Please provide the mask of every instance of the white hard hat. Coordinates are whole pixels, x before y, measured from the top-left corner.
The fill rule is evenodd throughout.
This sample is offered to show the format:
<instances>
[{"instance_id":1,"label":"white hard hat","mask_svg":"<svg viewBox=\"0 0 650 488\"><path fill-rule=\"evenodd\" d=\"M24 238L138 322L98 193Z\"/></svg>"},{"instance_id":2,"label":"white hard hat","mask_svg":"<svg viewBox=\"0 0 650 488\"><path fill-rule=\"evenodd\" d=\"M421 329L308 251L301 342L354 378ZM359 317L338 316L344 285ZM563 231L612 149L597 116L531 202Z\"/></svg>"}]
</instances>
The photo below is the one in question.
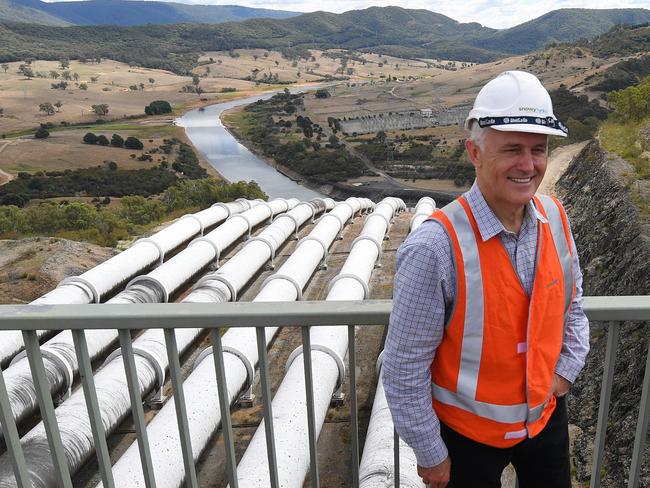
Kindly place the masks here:
<instances>
[{"instance_id":1,"label":"white hard hat","mask_svg":"<svg viewBox=\"0 0 650 488\"><path fill-rule=\"evenodd\" d=\"M467 130L474 119L482 127L490 127L496 130L546 134L566 137L568 133L568 128L554 116L551 98L536 76L523 71L505 71L487 83L480 91L476 98L474 105L465 122Z\"/></svg>"}]
</instances>

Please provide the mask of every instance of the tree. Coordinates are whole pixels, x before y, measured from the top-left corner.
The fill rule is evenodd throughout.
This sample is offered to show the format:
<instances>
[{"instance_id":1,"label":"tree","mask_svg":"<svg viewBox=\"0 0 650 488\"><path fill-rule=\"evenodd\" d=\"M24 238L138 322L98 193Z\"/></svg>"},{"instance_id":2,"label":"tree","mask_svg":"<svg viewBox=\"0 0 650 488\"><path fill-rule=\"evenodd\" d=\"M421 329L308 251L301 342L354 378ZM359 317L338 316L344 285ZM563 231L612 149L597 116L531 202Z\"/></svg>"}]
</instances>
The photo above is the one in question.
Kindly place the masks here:
<instances>
[{"instance_id":1,"label":"tree","mask_svg":"<svg viewBox=\"0 0 650 488\"><path fill-rule=\"evenodd\" d=\"M109 105L107 104L98 104L94 105L90 105L94 113L99 116L104 116L108 114L109 112Z\"/></svg>"},{"instance_id":2,"label":"tree","mask_svg":"<svg viewBox=\"0 0 650 488\"><path fill-rule=\"evenodd\" d=\"M324 89L318 89L315 94L315 97L320 99L329 98L330 96L330 94L328 90L323 88Z\"/></svg>"},{"instance_id":3,"label":"tree","mask_svg":"<svg viewBox=\"0 0 650 488\"><path fill-rule=\"evenodd\" d=\"M155 79L151 78L149 78L148 81L152 88L153 89L155 83Z\"/></svg>"},{"instance_id":4,"label":"tree","mask_svg":"<svg viewBox=\"0 0 650 488\"><path fill-rule=\"evenodd\" d=\"M124 147L124 140L121 136L117 134L113 134L110 142L111 146L116 147Z\"/></svg>"},{"instance_id":5,"label":"tree","mask_svg":"<svg viewBox=\"0 0 650 488\"><path fill-rule=\"evenodd\" d=\"M108 146L110 143L110 142L106 136L102 134L98 136L97 137L97 144L104 146Z\"/></svg>"},{"instance_id":6,"label":"tree","mask_svg":"<svg viewBox=\"0 0 650 488\"><path fill-rule=\"evenodd\" d=\"M55 109L53 105L49 102L44 102L40 104L39 105L39 111L43 112L47 115L52 115L55 113Z\"/></svg>"},{"instance_id":7,"label":"tree","mask_svg":"<svg viewBox=\"0 0 650 488\"><path fill-rule=\"evenodd\" d=\"M97 136L93 133L88 132L83 138L83 142L87 144L96 144L97 142Z\"/></svg>"},{"instance_id":8,"label":"tree","mask_svg":"<svg viewBox=\"0 0 650 488\"><path fill-rule=\"evenodd\" d=\"M139 87L141 91L144 91L145 87L145 84L143 83L139 83Z\"/></svg>"},{"instance_id":9,"label":"tree","mask_svg":"<svg viewBox=\"0 0 650 488\"><path fill-rule=\"evenodd\" d=\"M40 139L44 139L48 137L49 137L50 134L48 130L42 127L41 127L35 132L34 137Z\"/></svg>"},{"instance_id":10,"label":"tree","mask_svg":"<svg viewBox=\"0 0 650 488\"><path fill-rule=\"evenodd\" d=\"M198 87L200 82L200 78L198 74L193 74L192 77L192 82L195 87Z\"/></svg>"},{"instance_id":11,"label":"tree","mask_svg":"<svg viewBox=\"0 0 650 488\"><path fill-rule=\"evenodd\" d=\"M72 74L72 78L73 76L74 81L78 81L80 77L78 73L76 73L76 72Z\"/></svg>"},{"instance_id":12,"label":"tree","mask_svg":"<svg viewBox=\"0 0 650 488\"><path fill-rule=\"evenodd\" d=\"M85 83L81 83L79 86L79 89L85 91L87 91L88 87L89 86Z\"/></svg>"},{"instance_id":13,"label":"tree","mask_svg":"<svg viewBox=\"0 0 650 488\"><path fill-rule=\"evenodd\" d=\"M70 64L69 60L67 59L62 59L59 61L61 69L63 69L64 70L69 68Z\"/></svg>"},{"instance_id":14,"label":"tree","mask_svg":"<svg viewBox=\"0 0 650 488\"><path fill-rule=\"evenodd\" d=\"M143 143L137 138L133 136L129 136L124 142L124 147L127 149L143 150Z\"/></svg>"},{"instance_id":15,"label":"tree","mask_svg":"<svg viewBox=\"0 0 650 488\"><path fill-rule=\"evenodd\" d=\"M1 66L5 73L7 73L8 69L9 69L9 65L7 63L3 63Z\"/></svg>"},{"instance_id":16,"label":"tree","mask_svg":"<svg viewBox=\"0 0 650 488\"><path fill-rule=\"evenodd\" d=\"M27 78L30 79L34 77L34 73L32 69L28 66L24 64L21 64L17 70Z\"/></svg>"},{"instance_id":17,"label":"tree","mask_svg":"<svg viewBox=\"0 0 650 488\"><path fill-rule=\"evenodd\" d=\"M90 79L91 83L96 83L98 80L99 76L91 76Z\"/></svg>"},{"instance_id":18,"label":"tree","mask_svg":"<svg viewBox=\"0 0 650 488\"><path fill-rule=\"evenodd\" d=\"M59 100L60 101L55 102L54 105L57 109L57 111L58 113L63 105L63 102Z\"/></svg>"},{"instance_id":19,"label":"tree","mask_svg":"<svg viewBox=\"0 0 650 488\"><path fill-rule=\"evenodd\" d=\"M60 75L57 71L53 70L49 72L50 77L56 80L57 79L61 76Z\"/></svg>"},{"instance_id":20,"label":"tree","mask_svg":"<svg viewBox=\"0 0 650 488\"><path fill-rule=\"evenodd\" d=\"M63 71L62 76L64 80L70 81L72 78L70 71Z\"/></svg>"},{"instance_id":21,"label":"tree","mask_svg":"<svg viewBox=\"0 0 650 488\"><path fill-rule=\"evenodd\" d=\"M108 166L109 170L114 171L118 170L118 166L116 162L114 161L109 161ZM108 203L110 203L110 198L109 201ZM108 198L107 196L106 198Z\"/></svg>"},{"instance_id":22,"label":"tree","mask_svg":"<svg viewBox=\"0 0 650 488\"><path fill-rule=\"evenodd\" d=\"M148 115L156 115L170 113L172 112L172 108L168 101L162 100L155 100L150 103L145 109L145 113Z\"/></svg>"}]
</instances>

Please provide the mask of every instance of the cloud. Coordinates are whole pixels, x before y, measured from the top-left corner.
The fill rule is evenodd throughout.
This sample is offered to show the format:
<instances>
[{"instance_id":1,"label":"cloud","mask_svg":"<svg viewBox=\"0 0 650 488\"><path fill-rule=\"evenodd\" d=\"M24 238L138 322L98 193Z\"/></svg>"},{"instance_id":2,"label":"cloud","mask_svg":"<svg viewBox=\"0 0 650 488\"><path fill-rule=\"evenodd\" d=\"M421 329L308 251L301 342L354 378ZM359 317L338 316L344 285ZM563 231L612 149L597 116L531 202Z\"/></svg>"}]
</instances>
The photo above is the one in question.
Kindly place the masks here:
<instances>
[{"instance_id":1,"label":"cloud","mask_svg":"<svg viewBox=\"0 0 650 488\"><path fill-rule=\"evenodd\" d=\"M511 27L536 18L550 11L562 8L648 8L648 0L549 0L542 2L538 0L478 0L467 2L455 0L438 0L433 7L431 0L330 0L325 4L320 0L244 0L240 1L226 0L161 0L179 2L189 4L231 5L236 4L249 7L302 12L311 12L324 10L335 13L363 9L373 6L397 6L410 9L428 9L447 16L459 22L477 22L485 26L500 29ZM48 1L74 1L72 0L44 0Z\"/></svg>"}]
</instances>

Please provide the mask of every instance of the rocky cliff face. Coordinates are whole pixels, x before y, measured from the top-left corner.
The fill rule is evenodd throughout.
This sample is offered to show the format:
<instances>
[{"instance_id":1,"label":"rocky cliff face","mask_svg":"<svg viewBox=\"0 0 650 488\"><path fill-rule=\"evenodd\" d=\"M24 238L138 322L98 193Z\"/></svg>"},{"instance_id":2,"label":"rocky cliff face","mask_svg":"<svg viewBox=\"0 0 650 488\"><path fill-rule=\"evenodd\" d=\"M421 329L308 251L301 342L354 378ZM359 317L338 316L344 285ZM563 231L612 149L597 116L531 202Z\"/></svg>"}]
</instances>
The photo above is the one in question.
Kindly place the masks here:
<instances>
[{"instance_id":1,"label":"rocky cliff face","mask_svg":"<svg viewBox=\"0 0 650 488\"><path fill-rule=\"evenodd\" d=\"M632 190L636 185L627 175L633 171L626 162L611 154L606 154L595 141L585 147L557 183L556 190L569 213L584 275L584 295L650 295L650 225L642 219L633 201ZM603 487L626 487L630 467L650 333L649 323L623 323L618 346L615 375L606 441L605 465L601 473ZM581 482L589 479L596 426L607 334L603 324L592 323L591 350L585 369L573 388L569 399L570 421L581 429L575 441L576 476ZM650 447L646 447L643 463L640 487L650 488Z\"/></svg>"}]
</instances>

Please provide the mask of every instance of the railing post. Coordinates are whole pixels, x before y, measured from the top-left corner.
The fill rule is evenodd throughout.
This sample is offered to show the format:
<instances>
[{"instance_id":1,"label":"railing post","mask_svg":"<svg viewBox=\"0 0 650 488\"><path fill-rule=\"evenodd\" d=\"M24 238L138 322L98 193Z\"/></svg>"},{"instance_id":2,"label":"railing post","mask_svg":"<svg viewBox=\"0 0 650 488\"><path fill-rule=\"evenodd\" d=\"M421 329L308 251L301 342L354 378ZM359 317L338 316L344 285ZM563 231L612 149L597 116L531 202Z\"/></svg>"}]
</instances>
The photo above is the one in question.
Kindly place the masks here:
<instances>
[{"instance_id":1,"label":"railing post","mask_svg":"<svg viewBox=\"0 0 650 488\"><path fill-rule=\"evenodd\" d=\"M628 488L637 488L639 480L645 442L645 438L648 430L648 425L650 420L650 344L649 344L644 375L642 392L640 404L639 414L635 436L634 446L629 478Z\"/></svg>"},{"instance_id":2,"label":"railing post","mask_svg":"<svg viewBox=\"0 0 650 488\"><path fill-rule=\"evenodd\" d=\"M603 376L601 384L601 391L599 407L595 442L594 445L590 488L599 488L606 435L610 402L615 368L616 356L620 323L610 322L608 326L605 359L603 370Z\"/></svg>"}]
</instances>

